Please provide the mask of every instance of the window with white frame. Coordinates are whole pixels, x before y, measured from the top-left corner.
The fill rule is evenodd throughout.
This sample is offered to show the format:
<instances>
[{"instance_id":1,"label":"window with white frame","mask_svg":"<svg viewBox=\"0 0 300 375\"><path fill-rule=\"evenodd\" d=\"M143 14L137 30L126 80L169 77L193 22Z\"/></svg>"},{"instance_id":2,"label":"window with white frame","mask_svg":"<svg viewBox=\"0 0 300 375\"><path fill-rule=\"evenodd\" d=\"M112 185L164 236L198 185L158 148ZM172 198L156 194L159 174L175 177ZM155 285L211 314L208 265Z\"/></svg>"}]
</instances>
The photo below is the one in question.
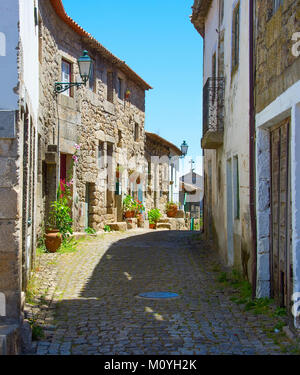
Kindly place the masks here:
<instances>
[{"instance_id":1,"label":"window with white frame","mask_svg":"<svg viewBox=\"0 0 300 375\"><path fill-rule=\"evenodd\" d=\"M90 73L89 82L89 89L94 92L95 92L96 87L95 74L95 62L93 59L92 61Z\"/></svg>"},{"instance_id":2,"label":"window with white frame","mask_svg":"<svg viewBox=\"0 0 300 375\"><path fill-rule=\"evenodd\" d=\"M72 64L69 62L63 59L62 61L61 72L61 82L63 83L67 83L71 82L72 70ZM67 96L72 96L72 91L70 88L62 93Z\"/></svg>"},{"instance_id":3,"label":"window with white frame","mask_svg":"<svg viewBox=\"0 0 300 375\"><path fill-rule=\"evenodd\" d=\"M114 100L113 95L114 97L113 82L113 72L107 72L107 101L113 103Z\"/></svg>"},{"instance_id":4,"label":"window with white frame","mask_svg":"<svg viewBox=\"0 0 300 375\"><path fill-rule=\"evenodd\" d=\"M233 185L234 205L234 218L236 219L240 219L240 194L239 190L240 188L239 177L239 173L238 156L234 156L236 157L233 157Z\"/></svg>"},{"instance_id":5,"label":"window with white frame","mask_svg":"<svg viewBox=\"0 0 300 375\"><path fill-rule=\"evenodd\" d=\"M240 40L240 4L238 3L235 8L233 12L232 27L232 71L236 69L238 67L239 63Z\"/></svg>"},{"instance_id":6,"label":"window with white frame","mask_svg":"<svg viewBox=\"0 0 300 375\"><path fill-rule=\"evenodd\" d=\"M123 81L119 76L118 79L118 95L119 99L121 99L122 100L124 96L123 93Z\"/></svg>"}]
</instances>

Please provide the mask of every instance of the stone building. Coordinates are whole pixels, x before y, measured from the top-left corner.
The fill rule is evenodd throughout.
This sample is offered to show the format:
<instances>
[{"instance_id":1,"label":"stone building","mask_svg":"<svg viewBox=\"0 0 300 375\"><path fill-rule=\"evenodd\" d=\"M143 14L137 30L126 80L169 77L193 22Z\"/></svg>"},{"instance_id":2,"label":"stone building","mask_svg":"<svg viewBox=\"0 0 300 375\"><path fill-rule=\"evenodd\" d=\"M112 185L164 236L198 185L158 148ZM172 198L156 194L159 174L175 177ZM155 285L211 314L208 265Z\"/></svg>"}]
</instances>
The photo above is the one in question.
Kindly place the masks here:
<instances>
[{"instance_id":1,"label":"stone building","mask_svg":"<svg viewBox=\"0 0 300 375\"><path fill-rule=\"evenodd\" d=\"M40 74L39 151L39 174L37 202L40 222L43 223L48 216L50 202L54 200L58 182L72 180L73 184L72 188L73 200L72 211L75 231L82 231L89 227L99 231L109 222L122 221L122 197L135 188L135 181L131 180L128 172L144 173L144 131L145 109L145 91L152 88L123 62L113 55L89 34L77 25L66 13L60 0L51 0L39 2L39 52ZM54 82L80 81L77 59L85 49L92 59L92 74L86 86L79 89L74 87L60 94L53 94ZM72 168L72 157L76 151L75 144L80 145L80 152L77 165ZM117 179L117 170L122 172ZM125 96L129 89L130 97Z\"/></svg>"},{"instance_id":2,"label":"stone building","mask_svg":"<svg viewBox=\"0 0 300 375\"><path fill-rule=\"evenodd\" d=\"M36 0L7 0L0 3L0 67L2 74L2 82L0 90L0 354L18 354L26 340L27 326L23 324L23 308L27 283L34 265L35 251L38 237L42 235L49 216L50 205L56 198L56 190L61 180L72 182L72 214L75 230L81 231L88 227L99 229L103 228L104 223L118 220L122 215L121 211L122 197L133 189L137 181L131 181L128 170L140 173L145 171L144 150L145 91L152 88L123 62L112 54L78 25L65 13L61 0L40 1ZM85 49L93 59L93 67L89 82L80 88L73 87L61 94L54 93L55 82L80 82L77 60ZM80 145L78 163L72 167L72 158L76 151L76 145ZM120 165L125 171L117 179L116 171Z\"/></svg>"},{"instance_id":3,"label":"stone building","mask_svg":"<svg viewBox=\"0 0 300 375\"><path fill-rule=\"evenodd\" d=\"M191 21L204 40L203 105L203 134L201 143L204 150L204 176L205 180L204 195L204 227L207 238L213 240L226 264L237 269L250 281L255 277L252 267L255 254L253 247L253 223L251 223L251 196L249 173L251 167L249 149L249 50L249 18L250 12L249 1L223 0L195 0Z\"/></svg>"},{"instance_id":4,"label":"stone building","mask_svg":"<svg viewBox=\"0 0 300 375\"><path fill-rule=\"evenodd\" d=\"M185 212L189 212L194 219L200 219L204 189L204 181L203 176L199 175L193 170L192 170L180 178L180 197L179 201L184 205Z\"/></svg>"},{"instance_id":5,"label":"stone building","mask_svg":"<svg viewBox=\"0 0 300 375\"><path fill-rule=\"evenodd\" d=\"M38 29L35 19L35 0L13 0L11 1L2 1L0 5L0 68L2 81L0 91L0 354L12 354L19 353L21 349L21 333L23 329L23 308L27 277L28 279L33 259L33 255L31 251L35 241L35 197L34 186L37 178L36 171L38 108Z\"/></svg>"},{"instance_id":6,"label":"stone building","mask_svg":"<svg viewBox=\"0 0 300 375\"><path fill-rule=\"evenodd\" d=\"M291 318L291 327L300 330L300 321L293 309L299 305L300 287L300 203L299 189L300 181L300 74L300 4L299 0L270 1L264 0L257 0L255 4L254 12L256 21L254 30L256 78L255 85L256 161L256 193L257 237L257 297L273 297L281 307L287 307Z\"/></svg>"},{"instance_id":7,"label":"stone building","mask_svg":"<svg viewBox=\"0 0 300 375\"><path fill-rule=\"evenodd\" d=\"M146 132L145 145L145 158L148 170L145 187L145 206L147 211L153 208L158 208L164 214L166 210L166 204L169 202L179 203L179 183L181 150L173 144L154 133Z\"/></svg>"}]
</instances>

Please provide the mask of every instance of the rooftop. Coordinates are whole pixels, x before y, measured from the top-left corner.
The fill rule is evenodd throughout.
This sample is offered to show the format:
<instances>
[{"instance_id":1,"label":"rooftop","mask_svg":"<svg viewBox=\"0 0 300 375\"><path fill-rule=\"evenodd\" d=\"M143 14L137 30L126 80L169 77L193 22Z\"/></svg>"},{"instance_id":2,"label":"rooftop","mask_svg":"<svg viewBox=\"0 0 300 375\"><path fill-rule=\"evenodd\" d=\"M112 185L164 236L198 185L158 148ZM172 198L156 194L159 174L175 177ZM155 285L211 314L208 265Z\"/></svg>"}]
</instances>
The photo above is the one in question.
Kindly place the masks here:
<instances>
[{"instance_id":1,"label":"rooftop","mask_svg":"<svg viewBox=\"0 0 300 375\"><path fill-rule=\"evenodd\" d=\"M51 3L57 15L72 29L78 34L90 42L92 46L96 49L106 58L113 63L122 71L135 82L146 91L153 88L146 82L136 73L123 61L118 58L109 51L89 33L77 24L72 18L68 16L65 10L63 5L62 0L50 0Z\"/></svg>"},{"instance_id":2,"label":"rooftop","mask_svg":"<svg viewBox=\"0 0 300 375\"><path fill-rule=\"evenodd\" d=\"M173 150L177 154L180 156L182 155L182 153L180 149L176 146L170 142L165 139L154 133L146 132L146 136L155 141L159 143L161 143Z\"/></svg>"}]
</instances>

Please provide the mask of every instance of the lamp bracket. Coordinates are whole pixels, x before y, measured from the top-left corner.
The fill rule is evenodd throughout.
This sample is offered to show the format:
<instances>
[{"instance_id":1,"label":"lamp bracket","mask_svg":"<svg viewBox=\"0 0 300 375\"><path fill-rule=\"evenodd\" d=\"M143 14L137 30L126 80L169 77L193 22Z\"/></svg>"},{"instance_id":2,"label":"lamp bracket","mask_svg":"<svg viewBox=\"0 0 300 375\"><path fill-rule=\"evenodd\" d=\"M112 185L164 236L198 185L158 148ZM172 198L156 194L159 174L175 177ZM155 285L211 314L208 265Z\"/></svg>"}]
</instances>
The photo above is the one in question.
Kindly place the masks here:
<instances>
[{"instance_id":1,"label":"lamp bracket","mask_svg":"<svg viewBox=\"0 0 300 375\"><path fill-rule=\"evenodd\" d=\"M56 82L55 85L54 92L57 94L59 94L65 91L66 91L72 87L80 87L82 85L86 85L86 82Z\"/></svg>"}]
</instances>

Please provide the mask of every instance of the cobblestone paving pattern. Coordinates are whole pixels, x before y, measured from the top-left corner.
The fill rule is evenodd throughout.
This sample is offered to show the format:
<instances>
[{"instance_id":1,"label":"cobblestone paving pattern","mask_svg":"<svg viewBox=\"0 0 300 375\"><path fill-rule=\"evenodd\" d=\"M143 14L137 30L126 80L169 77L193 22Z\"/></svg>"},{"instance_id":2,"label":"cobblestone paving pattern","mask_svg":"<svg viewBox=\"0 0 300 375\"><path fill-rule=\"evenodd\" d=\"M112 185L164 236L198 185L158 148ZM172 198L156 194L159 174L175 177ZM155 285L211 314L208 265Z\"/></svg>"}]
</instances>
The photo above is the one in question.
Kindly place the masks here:
<instances>
[{"instance_id":1,"label":"cobblestone paving pattern","mask_svg":"<svg viewBox=\"0 0 300 375\"><path fill-rule=\"evenodd\" d=\"M81 244L77 252L68 254L41 254L36 275L40 302L37 306L26 305L26 317L33 319L44 328L45 336L42 340L33 343L34 354L43 355L97 354L102 355L162 355L166 354L183 355L220 354L281 354L280 348L266 334L265 329L274 327L273 319L263 315L256 316L252 313L243 311L241 306L231 301L228 293L216 280L218 275L212 269L214 264L218 263L217 255L200 240L194 240L195 234L189 232L155 231L136 230L124 233L110 233ZM138 294L150 291L168 291L178 293L181 298L170 300L149 300L137 298ZM288 345L288 340L284 338L281 344Z\"/></svg>"}]
</instances>

